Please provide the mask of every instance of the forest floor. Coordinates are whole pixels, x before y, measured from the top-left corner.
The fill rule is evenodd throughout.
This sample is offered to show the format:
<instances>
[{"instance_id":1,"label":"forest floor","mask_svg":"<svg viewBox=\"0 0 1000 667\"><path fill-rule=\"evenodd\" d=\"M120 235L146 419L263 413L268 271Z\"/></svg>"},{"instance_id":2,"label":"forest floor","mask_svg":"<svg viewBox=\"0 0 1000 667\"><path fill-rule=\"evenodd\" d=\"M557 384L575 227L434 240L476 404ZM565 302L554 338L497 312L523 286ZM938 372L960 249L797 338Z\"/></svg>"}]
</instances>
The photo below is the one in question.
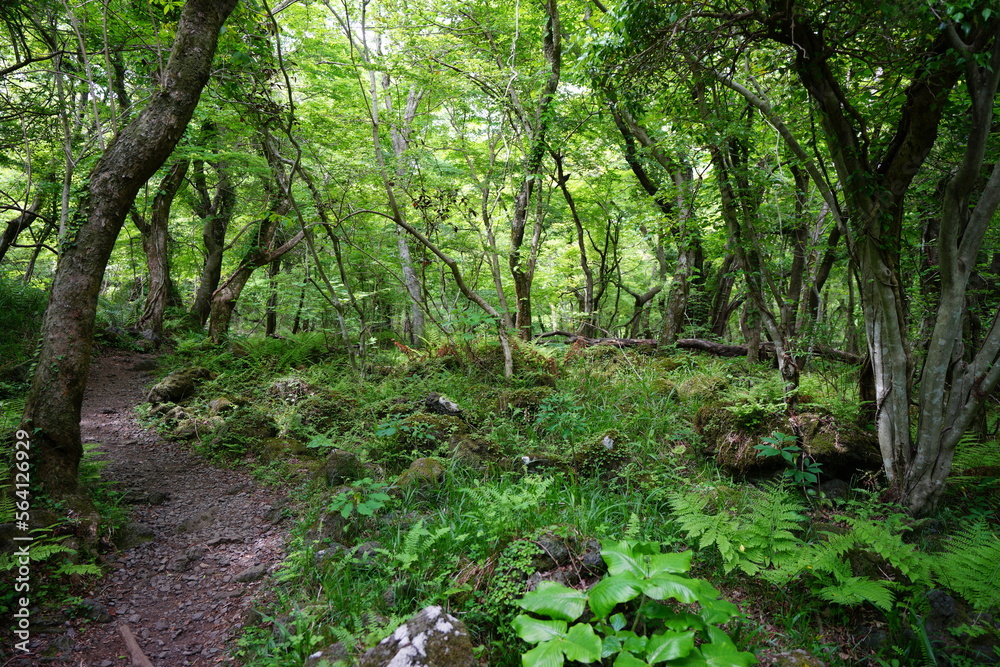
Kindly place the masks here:
<instances>
[{"instance_id":1,"label":"forest floor","mask_svg":"<svg viewBox=\"0 0 1000 667\"><path fill-rule=\"evenodd\" d=\"M127 624L143 653L158 667L202 666L231 663L235 637L244 625L261 622L253 609L255 600L264 594L268 575L282 558L287 528L281 524L285 500L278 489L259 487L245 471L218 468L189 451L187 445L167 441L138 424L133 408L144 401L155 362L153 356L114 351L93 359L81 421L83 443L99 443L99 458L105 462L100 478L125 494L123 500L131 505L131 519L116 540L119 544L144 540L141 544L110 553L107 559L110 570L83 595L84 601L70 613L59 611L51 620L50 633L40 636L31 658L7 664L103 667L131 665L120 627Z\"/></svg>"}]
</instances>

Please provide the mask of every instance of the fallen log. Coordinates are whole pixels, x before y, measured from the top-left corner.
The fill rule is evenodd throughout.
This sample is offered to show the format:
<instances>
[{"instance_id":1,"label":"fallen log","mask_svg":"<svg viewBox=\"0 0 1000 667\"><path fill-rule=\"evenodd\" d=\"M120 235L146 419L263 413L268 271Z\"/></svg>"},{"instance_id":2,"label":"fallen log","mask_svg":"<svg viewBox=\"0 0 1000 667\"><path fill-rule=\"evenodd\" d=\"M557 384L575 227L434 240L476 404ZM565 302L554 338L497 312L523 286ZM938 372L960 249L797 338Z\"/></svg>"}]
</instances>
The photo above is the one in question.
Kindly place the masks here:
<instances>
[{"instance_id":1,"label":"fallen log","mask_svg":"<svg viewBox=\"0 0 1000 667\"><path fill-rule=\"evenodd\" d=\"M565 342L570 344L579 343L587 346L602 345L623 348L646 348L655 349L661 345L654 339L622 338L590 338L569 332L557 330L537 335L534 340L556 337L563 337ZM702 339L678 339L673 345L679 349L696 350L723 357L747 356L749 348L745 345L730 345ZM808 355L858 365L863 362L863 356L819 345L814 345L805 353ZM774 356L774 346L772 342L767 341L760 343L760 352L765 356Z\"/></svg>"},{"instance_id":2,"label":"fallen log","mask_svg":"<svg viewBox=\"0 0 1000 667\"><path fill-rule=\"evenodd\" d=\"M117 628L126 644L131 661L132 667L154 667L153 663L145 656L140 647L136 638L127 625L122 625Z\"/></svg>"}]
</instances>

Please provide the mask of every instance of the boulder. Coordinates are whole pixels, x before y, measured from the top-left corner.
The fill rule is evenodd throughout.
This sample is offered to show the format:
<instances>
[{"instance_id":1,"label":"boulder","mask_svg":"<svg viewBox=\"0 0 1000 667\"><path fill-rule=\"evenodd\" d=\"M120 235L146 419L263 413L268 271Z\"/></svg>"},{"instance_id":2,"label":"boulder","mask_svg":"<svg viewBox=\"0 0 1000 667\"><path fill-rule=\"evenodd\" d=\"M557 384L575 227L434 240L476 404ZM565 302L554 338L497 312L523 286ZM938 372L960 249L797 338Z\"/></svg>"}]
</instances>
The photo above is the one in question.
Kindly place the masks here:
<instances>
[{"instance_id":1,"label":"boulder","mask_svg":"<svg viewBox=\"0 0 1000 667\"><path fill-rule=\"evenodd\" d=\"M308 656L303 664L303 667L329 667L338 662L342 662L346 664L349 660L349 654L346 648L339 642L333 644L316 651Z\"/></svg>"},{"instance_id":2,"label":"boulder","mask_svg":"<svg viewBox=\"0 0 1000 667\"><path fill-rule=\"evenodd\" d=\"M613 476L615 472L631 459L626 445L615 430L609 430L596 439L578 446L577 456L575 462L576 468L583 474L605 478Z\"/></svg>"},{"instance_id":3,"label":"boulder","mask_svg":"<svg viewBox=\"0 0 1000 667\"><path fill-rule=\"evenodd\" d=\"M456 462L463 464L472 468L481 469L500 461L503 455L499 446L491 440L464 434L452 436L450 440L450 446L452 457Z\"/></svg>"},{"instance_id":4,"label":"boulder","mask_svg":"<svg viewBox=\"0 0 1000 667\"><path fill-rule=\"evenodd\" d=\"M236 405L232 400L227 397L223 396L214 399L208 403L209 411L211 416L216 416L222 413L235 409Z\"/></svg>"},{"instance_id":5,"label":"boulder","mask_svg":"<svg viewBox=\"0 0 1000 667\"><path fill-rule=\"evenodd\" d=\"M424 400L424 405L427 410L432 413L456 417L460 416L462 411L458 404L445 396L432 391Z\"/></svg>"},{"instance_id":6,"label":"boulder","mask_svg":"<svg viewBox=\"0 0 1000 667\"><path fill-rule=\"evenodd\" d=\"M443 611L440 606L431 606L424 609L363 655L358 662L358 667L385 667L389 665L413 667L474 667L477 663L467 629L461 621Z\"/></svg>"},{"instance_id":7,"label":"boulder","mask_svg":"<svg viewBox=\"0 0 1000 667\"><path fill-rule=\"evenodd\" d=\"M177 402L195 393L197 382L206 379L210 379L214 376L209 370L201 367L192 367L172 372L151 388L147 396L147 401L154 404L169 402Z\"/></svg>"},{"instance_id":8,"label":"boulder","mask_svg":"<svg viewBox=\"0 0 1000 667\"><path fill-rule=\"evenodd\" d=\"M445 469L440 462L432 458L420 458L412 462L408 469L401 474L395 483L398 488L403 489L415 486L422 487L436 486L444 479Z\"/></svg>"},{"instance_id":9,"label":"boulder","mask_svg":"<svg viewBox=\"0 0 1000 667\"><path fill-rule=\"evenodd\" d=\"M329 487L333 487L363 478L366 472L365 467L356 455L346 450L334 449L316 471L314 475L315 479L321 480Z\"/></svg>"}]
</instances>

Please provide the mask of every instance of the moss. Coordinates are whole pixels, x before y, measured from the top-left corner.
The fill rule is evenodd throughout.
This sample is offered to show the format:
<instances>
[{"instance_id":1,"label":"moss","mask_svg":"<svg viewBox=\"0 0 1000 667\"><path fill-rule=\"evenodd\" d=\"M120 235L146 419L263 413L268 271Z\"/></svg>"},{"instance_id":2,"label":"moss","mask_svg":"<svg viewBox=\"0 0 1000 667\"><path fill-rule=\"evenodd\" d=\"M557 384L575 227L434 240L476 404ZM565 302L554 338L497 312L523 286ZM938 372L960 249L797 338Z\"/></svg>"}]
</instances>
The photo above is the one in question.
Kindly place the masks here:
<instances>
[{"instance_id":1,"label":"moss","mask_svg":"<svg viewBox=\"0 0 1000 667\"><path fill-rule=\"evenodd\" d=\"M577 451L576 466L581 474L606 478L610 477L631 459L627 446L621 439L617 431L609 430L599 437L586 444Z\"/></svg>"},{"instance_id":2,"label":"moss","mask_svg":"<svg viewBox=\"0 0 1000 667\"><path fill-rule=\"evenodd\" d=\"M342 433L348 431L354 423L357 410L357 401L338 392L324 391L305 398L297 405L296 412L302 427L321 433Z\"/></svg>"},{"instance_id":3,"label":"moss","mask_svg":"<svg viewBox=\"0 0 1000 667\"><path fill-rule=\"evenodd\" d=\"M398 442L404 451L421 451L428 452L433 451L443 444L448 443L453 436L466 434L468 429L465 423L458 417L446 415L426 414L421 413L408 416L401 421L399 429Z\"/></svg>"},{"instance_id":4,"label":"moss","mask_svg":"<svg viewBox=\"0 0 1000 667\"><path fill-rule=\"evenodd\" d=\"M772 415L770 419L755 428L748 428L740 417L732 411L727 403L715 402L702 406L695 415L694 424L695 431L704 438L706 454L714 457L717 463L729 472L744 475L751 473L757 474L780 468L780 463L773 457L761 459L753 445L760 444L761 438L780 430L788 431L787 423L781 415Z\"/></svg>"},{"instance_id":5,"label":"moss","mask_svg":"<svg viewBox=\"0 0 1000 667\"><path fill-rule=\"evenodd\" d=\"M501 393L497 401L497 407L500 412L512 413L512 415L521 418L526 424L534 421L538 414L541 404L553 394L554 390L547 386L525 388L508 390Z\"/></svg>"},{"instance_id":6,"label":"moss","mask_svg":"<svg viewBox=\"0 0 1000 667\"><path fill-rule=\"evenodd\" d=\"M299 456L306 456L314 454L314 450L310 450L305 444L297 440L290 438L266 438L255 444L252 449L260 458L268 462L285 459L288 455Z\"/></svg>"}]
</instances>

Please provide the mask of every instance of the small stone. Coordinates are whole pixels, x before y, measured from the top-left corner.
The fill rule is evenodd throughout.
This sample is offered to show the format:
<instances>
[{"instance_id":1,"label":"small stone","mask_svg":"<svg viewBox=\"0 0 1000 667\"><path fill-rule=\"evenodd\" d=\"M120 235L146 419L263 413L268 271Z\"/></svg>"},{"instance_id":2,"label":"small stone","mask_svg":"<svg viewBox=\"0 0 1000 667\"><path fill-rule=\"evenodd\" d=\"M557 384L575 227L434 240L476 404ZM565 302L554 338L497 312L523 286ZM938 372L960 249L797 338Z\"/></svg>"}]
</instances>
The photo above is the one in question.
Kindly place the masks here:
<instances>
[{"instance_id":1,"label":"small stone","mask_svg":"<svg viewBox=\"0 0 1000 667\"><path fill-rule=\"evenodd\" d=\"M266 575L267 571L267 564L260 564L251 567L239 573L233 577L233 581L242 583L254 581L260 579Z\"/></svg>"}]
</instances>

